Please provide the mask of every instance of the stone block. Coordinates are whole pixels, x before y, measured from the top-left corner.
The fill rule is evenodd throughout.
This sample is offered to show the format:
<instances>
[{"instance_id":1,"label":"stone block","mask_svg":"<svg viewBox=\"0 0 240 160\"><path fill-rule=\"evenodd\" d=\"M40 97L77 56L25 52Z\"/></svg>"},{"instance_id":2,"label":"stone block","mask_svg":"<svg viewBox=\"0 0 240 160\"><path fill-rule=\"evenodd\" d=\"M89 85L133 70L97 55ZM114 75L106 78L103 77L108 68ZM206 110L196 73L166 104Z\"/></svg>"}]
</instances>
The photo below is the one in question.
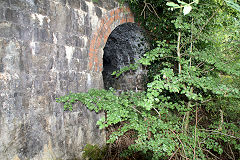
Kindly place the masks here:
<instances>
[{"instance_id":1,"label":"stone block","mask_svg":"<svg viewBox=\"0 0 240 160\"><path fill-rule=\"evenodd\" d=\"M61 46L59 48L58 46L57 52L53 66L55 69L56 67L56 70L60 71L64 72L62 71L67 71L68 69L68 59L67 61L66 56L65 47Z\"/></svg>"},{"instance_id":2,"label":"stone block","mask_svg":"<svg viewBox=\"0 0 240 160\"><path fill-rule=\"evenodd\" d=\"M31 41L32 39L32 37L34 29L29 27L20 26L20 39L23 41Z\"/></svg>"},{"instance_id":3,"label":"stone block","mask_svg":"<svg viewBox=\"0 0 240 160\"><path fill-rule=\"evenodd\" d=\"M84 16L84 25L88 27L90 27L90 19L89 15L85 15L87 16Z\"/></svg>"},{"instance_id":4,"label":"stone block","mask_svg":"<svg viewBox=\"0 0 240 160\"><path fill-rule=\"evenodd\" d=\"M115 8L119 7L118 1L117 3L115 0L109 0L106 2L105 0L103 3L103 8L105 8L107 10L111 10Z\"/></svg>"},{"instance_id":5,"label":"stone block","mask_svg":"<svg viewBox=\"0 0 240 160\"><path fill-rule=\"evenodd\" d=\"M7 38L12 37L11 27L11 23L7 22L0 22L0 37L2 37Z\"/></svg>"},{"instance_id":6,"label":"stone block","mask_svg":"<svg viewBox=\"0 0 240 160\"><path fill-rule=\"evenodd\" d=\"M85 35L89 37L90 37L92 33L92 29L89 27L85 27L84 25L84 35Z\"/></svg>"},{"instance_id":7,"label":"stone block","mask_svg":"<svg viewBox=\"0 0 240 160\"><path fill-rule=\"evenodd\" d=\"M43 89L45 92L54 91L56 89L56 85L58 85L53 81L45 81L47 82L43 82Z\"/></svg>"},{"instance_id":8,"label":"stone block","mask_svg":"<svg viewBox=\"0 0 240 160\"><path fill-rule=\"evenodd\" d=\"M9 22L0 22L0 37L9 38L11 38L20 39L21 35L21 26L19 25L13 24Z\"/></svg>"},{"instance_id":9,"label":"stone block","mask_svg":"<svg viewBox=\"0 0 240 160\"><path fill-rule=\"evenodd\" d=\"M87 71L88 63L89 62L85 60L81 60L75 65L78 65L79 70L82 71Z\"/></svg>"},{"instance_id":10,"label":"stone block","mask_svg":"<svg viewBox=\"0 0 240 160\"><path fill-rule=\"evenodd\" d=\"M3 72L4 72L4 65L2 61L2 58L0 58L0 73Z\"/></svg>"},{"instance_id":11,"label":"stone block","mask_svg":"<svg viewBox=\"0 0 240 160\"><path fill-rule=\"evenodd\" d=\"M65 80L61 80L60 83L60 90L66 93L69 93L68 86L69 86L69 82Z\"/></svg>"},{"instance_id":12,"label":"stone block","mask_svg":"<svg viewBox=\"0 0 240 160\"><path fill-rule=\"evenodd\" d=\"M70 19L70 9L67 8L67 7L60 4L56 4L55 9L56 12L55 15L50 17L51 21L50 22L50 28L54 31L61 32L59 33L64 33L64 34L66 33L67 19Z\"/></svg>"},{"instance_id":13,"label":"stone block","mask_svg":"<svg viewBox=\"0 0 240 160\"><path fill-rule=\"evenodd\" d=\"M80 1L78 0L67 0L67 5L68 5L72 8L79 9L80 7Z\"/></svg>"},{"instance_id":14,"label":"stone block","mask_svg":"<svg viewBox=\"0 0 240 160\"><path fill-rule=\"evenodd\" d=\"M40 42L44 42L53 43L53 34L50 30L46 29L38 28L34 28L34 40Z\"/></svg>"},{"instance_id":15,"label":"stone block","mask_svg":"<svg viewBox=\"0 0 240 160\"><path fill-rule=\"evenodd\" d=\"M88 6L85 1L86 0L81 0L81 10L85 12L88 12Z\"/></svg>"},{"instance_id":16,"label":"stone block","mask_svg":"<svg viewBox=\"0 0 240 160\"><path fill-rule=\"evenodd\" d=\"M52 58L48 59L48 61L47 68L46 68L49 72L53 67L54 59Z\"/></svg>"},{"instance_id":17,"label":"stone block","mask_svg":"<svg viewBox=\"0 0 240 160\"><path fill-rule=\"evenodd\" d=\"M103 17L102 16L102 12L100 8L96 6L95 5L95 10L96 14L98 17L99 18Z\"/></svg>"},{"instance_id":18,"label":"stone block","mask_svg":"<svg viewBox=\"0 0 240 160\"><path fill-rule=\"evenodd\" d=\"M102 7L103 7L103 1L102 0L98 0L93 2L95 6Z\"/></svg>"},{"instance_id":19,"label":"stone block","mask_svg":"<svg viewBox=\"0 0 240 160\"><path fill-rule=\"evenodd\" d=\"M45 15L49 15L50 13L50 1L48 0L35 0L34 2L37 9L37 13L40 14Z\"/></svg>"},{"instance_id":20,"label":"stone block","mask_svg":"<svg viewBox=\"0 0 240 160\"><path fill-rule=\"evenodd\" d=\"M83 59L82 50L79 48L75 48L73 55L73 58L81 60L79 59Z\"/></svg>"},{"instance_id":21,"label":"stone block","mask_svg":"<svg viewBox=\"0 0 240 160\"><path fill-rule=\"evenodd\" d=\"M88 59L88 53L87 49L85 49L75 48L73 55L73 58L80 60L84 60Z\"/></svg>"},{"instance_id":22,"label":"stone block","mask_svg":"<svg viewBox=\"0 0 240 160\"><path fill-rule=\"evenodd\" d=\"M13 36L12 37L16 39L20 39L21 35L21 26L20 25L12 24L11 27L11 34L9 34Z\"/></svg>"},{"instance_id":23,"label":"stone block","mask_svg":"<svg viewBox=\"0 0 240 160\"><path fill-rule=\"evenodd\" d=\"M55 2L60 3L63 5L66 5L66 0L54 0Z\"/></svg>"},{"instance_id":24,"label":"stone block","mask_svg":"<svg viewBox=\"0 0 240 160\"><path fill-rule=\"evenodd\" d=\"M57 32L55 36L56 36L56 43L59 45L66 45L66 36L68 35Z\"/></svg>"},{"instance_id":25,"label":"stone block","mask_svg":"<svg viewBox=\"0 0 240 160\"><path fill-rule=\"evenodd\" d=\"M62 80L68 80L69 78L69 73L67 72L60 72L59 75L59 79Z\"/></svg>"},{"instance_id":26,"label":"stone block","mask_svg":"<svg viewBox=\"0 0 240 160\"><path fill-rule=\"evenodd\" d=\"M23 0L25 1L21 0L9 0L11 8L16 8L20 10L27 10L32 7L34 6L34 0Z\"/></svg>"},{"instance_id":27,"label":"stone block","mask_svg":"<svg viewBox=\"0 0 240 160\"><path fill-rule=\"evenodd\" d=\"M0 22L5 20L5 8L0 7ZM0 6L1 6L1 5L0 4Z\"/></svg>"},{"instance_id":28,"label":"stone block","mask_svg":"<svg viewBox=\"0 0 240 160\"><path fill-rule=\"evenodd\" d=\"M0 2L0 6L3 7L9 7L10 5L10 4L9 0L1 0Z\"/></svg>"},{"instance_id":29,"label":"stone block","mask_svg":"<svg viewBox=\"0 0 240 160\"><path fill-rule=\"evenodd\" d=\"M80 37L76 36L72 36L71 39L72 37L72 42L73 46L82 48L83 46L84 48L84 39Z\"/></svg>"},{"instance_id":30,"label":"stone block","mask_svg":"<svg viewBox=\"0 0 240 160\"><path fill-rule=\"evenodd\" d=\"M20 15L23 16L21 18L21 22L20 23L24 26L28 26L32 27L34 24L35 23L31 16L32 13L30 12L24 12Z\"/></svg>"}]
</instances>

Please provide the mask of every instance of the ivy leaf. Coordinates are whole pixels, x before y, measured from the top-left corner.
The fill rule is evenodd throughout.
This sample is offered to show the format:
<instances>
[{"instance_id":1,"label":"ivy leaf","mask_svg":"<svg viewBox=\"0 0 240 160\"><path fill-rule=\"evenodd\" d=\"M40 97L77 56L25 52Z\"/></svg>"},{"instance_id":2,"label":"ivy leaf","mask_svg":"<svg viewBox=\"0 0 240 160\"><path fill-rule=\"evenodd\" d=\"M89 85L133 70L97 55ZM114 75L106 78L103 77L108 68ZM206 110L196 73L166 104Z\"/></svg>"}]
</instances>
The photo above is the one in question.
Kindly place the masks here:
<instances>
[{"instance_id":1,"label":"ivy leaf","mask_svg":"<svg viewBox=\"0 0 240 160\"><path fill-rule=\"evenodd\" d=\"M192 9L193 8L189 5L185 6L184 6L183 12L185 16L186 15L189 14Z\"/></svg>"},{"instance_id":2,"label":"ivy leaf","mask_svg":"<svg viewBox=\"0 0 240 160\"><path fill-rule=\"evenodd\" d=\"M173 3L175 2L167 2L166 5L172 7L176 8L181 6L178 6L180 5Z\"/></svg>"}]
</instances>

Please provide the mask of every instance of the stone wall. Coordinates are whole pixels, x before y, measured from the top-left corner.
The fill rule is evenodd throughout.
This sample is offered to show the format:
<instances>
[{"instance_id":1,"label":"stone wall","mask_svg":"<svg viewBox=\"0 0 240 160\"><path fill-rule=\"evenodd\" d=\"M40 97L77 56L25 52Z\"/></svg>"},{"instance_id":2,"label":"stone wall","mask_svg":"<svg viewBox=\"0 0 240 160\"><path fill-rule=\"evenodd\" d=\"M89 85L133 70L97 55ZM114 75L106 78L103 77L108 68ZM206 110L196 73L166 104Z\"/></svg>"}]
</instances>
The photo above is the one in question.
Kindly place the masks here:
<instances>
[{"instance_id":1,"label":"stone wall","mask_svg":"<svg viewBox=\"0 0 240 160\"><path fill-rule=\"evenodd\" d=\"M127 7L120 8L118 3L112 0L99 0L96 2L85 0L0 0L0 159L6 160L11 159L19 160L32 159L67 159L80 158L82 153L83 146L87 143L96 143L101 145L105 143L105 136L104 131L100 131L96 125L96 122L100 116L88 110L83 106L79 104L74 107L74 111L70 112L63 112L63 105L55 102L55 98L66 94L70 92L85 92L91 88L103 88L102 75L102 66L103 48L110 33L117 26L126 22L134 22L133 16Z\"/></svg>"}]
</instances>

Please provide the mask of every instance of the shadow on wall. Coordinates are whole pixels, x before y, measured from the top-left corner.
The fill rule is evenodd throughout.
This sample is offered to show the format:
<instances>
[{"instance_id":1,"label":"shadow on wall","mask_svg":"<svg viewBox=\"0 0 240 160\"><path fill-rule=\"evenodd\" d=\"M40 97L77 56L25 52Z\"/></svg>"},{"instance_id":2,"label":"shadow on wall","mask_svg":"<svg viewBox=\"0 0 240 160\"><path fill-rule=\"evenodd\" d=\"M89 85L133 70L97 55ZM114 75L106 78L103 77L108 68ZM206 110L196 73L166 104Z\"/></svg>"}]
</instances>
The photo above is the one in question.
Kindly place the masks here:
<instances>
[{"instance_id":1,"label":"shadow on wall","mask_svg":"<svg viewBox=\"0 0 240 160\"><path fill-rule=\"evenodd\" d=\"M109 89L110 87L114 88L118 90L143 90L143 82L146 77L146 70L141 67L134 71L129 71L124 73L119 77L117 78L111 75L113 71L119 70L121 68L130 64L135 63L139 59L140 59L143 54L151 48L144 35L144 30L135 23L125 23L115 28L109 36L105 46L103 50L104 50L103 61L103 73L102 71L104 84L105 89Z\"/></svg>"}]
</instances>

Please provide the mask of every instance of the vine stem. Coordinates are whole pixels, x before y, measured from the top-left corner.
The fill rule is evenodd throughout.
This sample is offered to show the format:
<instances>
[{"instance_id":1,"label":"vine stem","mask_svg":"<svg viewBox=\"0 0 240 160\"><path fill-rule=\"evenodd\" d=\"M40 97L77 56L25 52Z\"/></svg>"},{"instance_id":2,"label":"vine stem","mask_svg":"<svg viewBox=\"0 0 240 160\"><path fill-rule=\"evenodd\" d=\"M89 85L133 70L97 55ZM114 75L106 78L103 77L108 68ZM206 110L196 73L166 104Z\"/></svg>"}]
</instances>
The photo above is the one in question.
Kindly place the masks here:
<instances>
[{"instance_id":1,"label":"vine stem","mask_svg":"<svg viewBox=\"0 0 240 160\"><path fill-rule=\"evenodd\" d=\"M195 135L194 146L194 155L193 160L197 159L196 158L196 147L197 133L197 129L198 117L197 119L198 113L198 109L196 104L196 108L195 121L195 133L194 137Z\"/></svg>"},{"instance_id":2,"label":"vine stem","mask_svg":"<svg viewBox=\"0 0 240 160\"><path fill-rule=\"evenodd\" d=\"M220 123L218 129L220 132L222 129L224 121L223 112L223 111L224 110L220 109Z\"/></svg>"},{"instance_id":3,"label":"vine stem","mask_svg":"<svg viewBox=\"0 0 240 160\"><path fill-rule=\"evenodd\" d=\"M169 159L170 160L172 159L179 149L179 147L172 155Z\"/></svg>"},{"instance_id":4,"label":"vine stem","mask_svg":"<svg viewBox=\"0 0 240 160\"><path fill-rule=\"evenodd\" d=\"M189 122L190 115L190 111L188 110L190 110L192 101L190 100L189 99L187 106L188 111L186 113L184 117L185 118L184 121L184 130L185 134L187 133ZM190 51L190 56L191 54L193 49L193 40L192 42L193 36L193 24L194 20L192 17L191 30L191 38ZM191 56L190 57L189 68L190 68L192 64L192 60ZM190 92L193 93L193 87L191 87Z\"/></svg>"},{"instance_id":5,"label":"vine stem","mask_svg":"<svg viewBox=\"0 0 240 160\"><path fill-rule=\"evenodd\" d=\"M180 62L181 58L181 54L180 51L181 53L180 45L181 37L181 33L179 30L178 34L178 38L177 49L177 55L179 59L179 63L178 70L179 74L181 74L181 63Z\"/></svg>"},{"instance_id":6,"label":"vine stem","mask_svg":"<svg viewBox=\"0 0 240 160\"><path fill-rule=\"evenodd\" d=\"M181 59L181 46L180 48L181 40L181 31L178 32L177 48L177 55L179 60L178 69L178 73L181 74L181 61L180 63ZM180 10L180 15L182 12L182 7Z\"/></svg>"},{"instance_id":7,"label":"vine stem","mask_svg":"<svg viewBox=\"0 0 240 160\"><path fill-rule=\"evenodd\" d=\"M209 134L215 134L213 133L218 134L224 135L235 139L236 139L240 140L240 138L235 136L223 133L218 131L212 130L202 129L198 129L200 130L208 132L212 132Z\"/></svg>"},{"instance_id":8,"label":"vine stem","mask_svg":"<svg viewBox=\"0 0 240 160\"><path fill-rule=\"evenodd\" d=\"M179 138L175 132L171 129L169 130L174 134L181 144L183 149L184 154L184 158L188 159L189 158L185 157L186 153L184 145L180 138Z\"/></svg>"},{"instance_id":9,"label":"vine stem","mask_svg":"<svg viewBox=\"0 0 240 160\"><path fill-rule=\"evenodd\" d=\"M191 42L197 40L200 36L203 30L207 25L214 17L218 12L218 10L216 10L207 21L200 29L200 31L199 31L197 36L192 39L191 38ZM181 48L182 48L189 42L187 42L183 44Z\"/></svg>"}]
</instances>

